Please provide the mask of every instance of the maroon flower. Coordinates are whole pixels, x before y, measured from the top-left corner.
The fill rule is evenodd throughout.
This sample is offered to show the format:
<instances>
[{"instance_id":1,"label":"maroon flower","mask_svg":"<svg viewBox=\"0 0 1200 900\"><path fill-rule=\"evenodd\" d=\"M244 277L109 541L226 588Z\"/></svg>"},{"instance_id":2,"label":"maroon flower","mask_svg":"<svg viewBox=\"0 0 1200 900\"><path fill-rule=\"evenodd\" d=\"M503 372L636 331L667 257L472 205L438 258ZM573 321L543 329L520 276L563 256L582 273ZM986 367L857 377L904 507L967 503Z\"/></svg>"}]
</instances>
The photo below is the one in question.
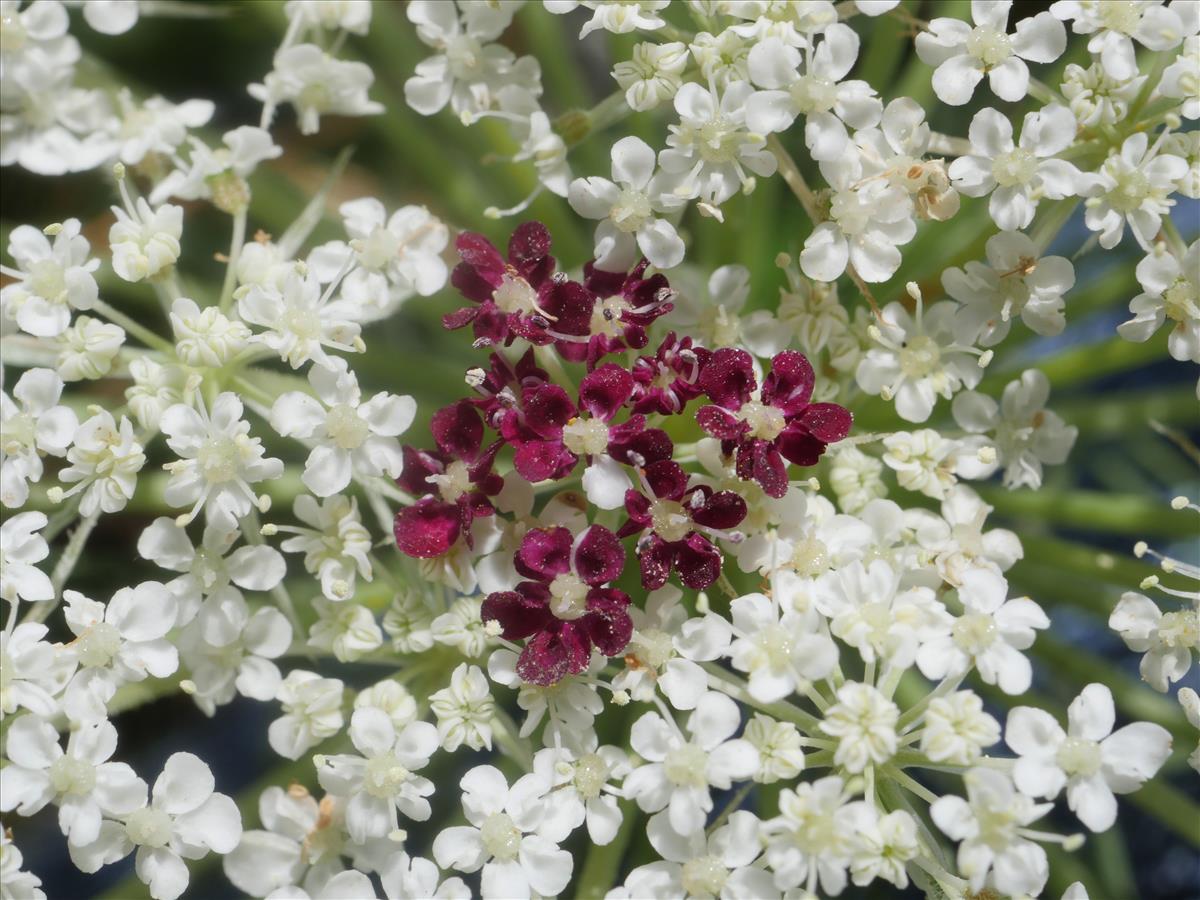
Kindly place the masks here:
<instances>
[{"instance_id":1,"label":"maroon flower","mask_svg":"<svg viewBox=\"0 0 1200 900\"><path fill-rule=\"evenodd\" d=\"M480 305L462 308L443 317L443 325L450 330L472 324L477 344L482 346L508 344L517 336L538 344L549 344L555 339L546 332L550 328L569 335L587 335L595 298L582 286L555 272L555 258L549 254L551 237L541 222L526 222L517 227L509 241L507 259L483 235L467 232L460 235L455 243L461 259L451 275L451 282L466 298Z\"/></svg>"},{"instance_id":2,"label":"maroon flower","mask_svg":"<svg viewBox=\"0 0 1200 900\"><path fill-rule=\"evenodd\" d=\"M700 376L700 386L714 403L698 410L697 421L707 433L722 440L725 453L736 451L736 471L740 478L757 481L770 497L784 497L788 487L785 459L797 465L810 466L816 463L829 444L844 438L852 427L852 413L835 403L810 403L815 374L806 357L796 351L784 351L773 357L771 373L764 379L760 399L751 399L757 385L750 355L741 349L722 348L714 352Z\"/></svg>"},{"instance_id":3,"label":"maroon flower","mask_svg":"<svg viewBox=\"0 0 1200 900\"><path fill-rule=\"evenodd\" d=\"M462 535L471 546L470 526L476 516L490 515L494 511L489 498L502 488L504 479L492 472L495 456L502 443L498 440L486 448L482 447L484 428L478 412L468 400L461 400L438 411L432 418L431 429L438 447L437 451L418 450L409 446L404 446L404 470L397 484L421 499L397 513L394 520L394 534L398 547L409 556L427 558L444 554Z\"/></svg>"},{"instance_id":4,"label":"maroon flower","mask_svg":"<svg viewBox=\"0 0 1200 900\"><path fill-rule=\"evenodd\" d=\"M572 361L586 362L590 370L603 356L626 348L641 349L648 343L647 328L656 319L673 309L673 293L665 276L657 273L649 278L643 278L648 262L643 259L629 272L608 272L595 268L593 261L584 266L584 286L595 297L585 337L559 341L557 348L563 357Z\"/></svg>"},{"instance_id":5,"label":"maroon flower","mask_svg":"<svg viewBox=\"0 0 1200 900\"><path fill-rule=\"evenodd\" d=\"M617 534L621 537L648 531L637 543L642 586L650 591L666 584L672 569L678 570L683 585L696 589L706 589L720 576L722 555L710 538L741 540L740 533L730 531L746 517L747 509L744 499L730 491L713 492L706 484L687 489L688 476L677 463L668 459L653 463L638 471L643 481L643 491L627 490L625 505L629 519Z\"/></svg>"},{"instance_id":6,"label":"maroon flower","mask_svg":"<svg viewBox=\"0 0 1200 900\"><path fill-rule=\"evenodd\" d=\"M525 391L520 406L507 410L501 421L500 433L514 448L514 469L530 482L562 478L572 470L580 457L590 457L607 452L613 433L623 440L631 429L620 426L610 427L611 421L625 404L633 389L633 377L617 364L608 363L585 376L580 387L578 407L561 387L547 383L537 384ZM633 430L644 429L644 420L640 418ZM579 412L586 412L589 418L582 417Z\"/></svg>"},{"instance_id":7,"label":"maroon flower","mask_svg":"<svg viewBox=\"0 0 1200 900\"><path fill-rule=\"evenodd\" d=\"M499 622L505 640L529 639L518 660L517 673L527 682L545 686L587 668L593 647L608 657L622 653L630 638L633 626L627 611L630 599L622 590L603 586L619 577L625 564L625 552L616 536L603 526L592 525L573 540L570 531L562 527L530 530L525 536L515 558L516 569L529 580L519 583L515 590L493 593L486 598L481 609L483 622Z\"/></svg>"},{"instance_id":8,"label":"maroon flower","mask_svg":"<svg viewBox=\"0 0 1200 900\"><path fill-rule=\"evenodd\" d=\"M517 408L522 394L550 381L548 373L536 365L533 348L529 348L514 366L502 354L492 353L489 358L490 369L476 368L467 371L466 383L479 395L471 401L483 414L486 423L496 431L500 431L503 419L509 410Z\"/></svg>"},{"instance_id":9,"label":"maroon flower","mask_svg":"<svg viewBox=\"0 0 1200 900\"><path fill-rule=\"evenodd\" d=\"M678 338L670 331L663 340L654 356L640 356L633 365L632 374L636 383L633 396L633 410L639 413L657 413L672 415L680 413L689 401L700 394L699 376L710 355L710 350L693 346L691 337Z\"/></svg>"}]
</instances>

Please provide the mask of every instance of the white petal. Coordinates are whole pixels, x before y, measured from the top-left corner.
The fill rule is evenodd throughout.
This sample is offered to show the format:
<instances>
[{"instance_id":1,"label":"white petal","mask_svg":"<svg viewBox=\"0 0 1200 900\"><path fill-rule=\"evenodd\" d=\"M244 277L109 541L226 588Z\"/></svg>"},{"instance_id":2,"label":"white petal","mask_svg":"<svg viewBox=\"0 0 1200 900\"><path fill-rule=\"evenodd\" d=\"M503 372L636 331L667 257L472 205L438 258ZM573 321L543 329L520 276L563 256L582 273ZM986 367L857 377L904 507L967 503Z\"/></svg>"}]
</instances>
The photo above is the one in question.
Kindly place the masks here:
<instances>
[{"instance_id":1,"label":"white petal","mask_svg":"<svg viewBox=\"0 0 1200 900\"><path fill-rule=\"evenodd\" d=\"M196 809L213 794L215 782L209 767L195 755L187 752L176 752L169 757L153 788L153 805L171 815L181 815Z\"/></svg>"}]
</instances>

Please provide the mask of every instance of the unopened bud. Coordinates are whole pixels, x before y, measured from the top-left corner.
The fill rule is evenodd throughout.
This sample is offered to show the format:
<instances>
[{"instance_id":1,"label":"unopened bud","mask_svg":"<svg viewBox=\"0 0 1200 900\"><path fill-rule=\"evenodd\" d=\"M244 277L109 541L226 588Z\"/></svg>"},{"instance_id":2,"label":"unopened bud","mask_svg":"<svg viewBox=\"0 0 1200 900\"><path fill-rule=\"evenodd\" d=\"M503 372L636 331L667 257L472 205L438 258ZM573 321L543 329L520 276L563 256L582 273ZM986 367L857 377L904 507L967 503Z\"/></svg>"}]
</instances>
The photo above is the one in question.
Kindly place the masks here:
<instances>
[{"instance_id":1,"label":"unopened bud","mask_svg":"<svg viewBox=\"0 0 1200 900\"><path fill-rule=\"evenodd\" d=\"M990 349L983 352L980 356L978 361L978 365L980 368L984 368L988 366L994 357L994 351Z\"/></svg>"}]
</instances>

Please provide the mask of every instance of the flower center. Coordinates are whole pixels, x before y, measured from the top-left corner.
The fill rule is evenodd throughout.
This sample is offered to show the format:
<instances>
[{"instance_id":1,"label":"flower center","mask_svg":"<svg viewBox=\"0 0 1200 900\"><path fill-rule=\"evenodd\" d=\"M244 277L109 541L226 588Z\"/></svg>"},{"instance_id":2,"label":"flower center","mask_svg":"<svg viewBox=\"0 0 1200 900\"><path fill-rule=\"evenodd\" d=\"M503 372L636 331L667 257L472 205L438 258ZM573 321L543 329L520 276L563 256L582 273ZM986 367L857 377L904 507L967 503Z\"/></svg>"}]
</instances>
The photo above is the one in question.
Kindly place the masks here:
<instances>
[{"instance_id":1,"label":"flower center","mask_svg":"<svg viewBox=\"0 0 1200 900\"><path fill-rule=\"evenodd\" d=\"M861 197L858 192L850 190L836 192L831 198L830 215L837 222L840 229L844 234L851 236L861 234L870 224L872 210L870 204Z\"/></svg>"},{"instance_id":2,"label":"flower center","mask_svg":"<svg viewBox=\"0 0 1200 900\"><path fill-rule=\"evenodd\" d=\"M316 340L321 336L322 330L320 317L317 312L311 309L290 307L284 315L284 327L301 340Z\"/></svg>"},{"instance_id":3,"label":"flower center","mask_svg":"<svg viewBox=\"0 0 1200 900\"><path fill-rule=\"evenodd\" d=\"M401 239L387 228L377 225L370 235L357 244L358 255L360 264L367 269L377 270L385 266L397 256L401 246Z\"/></svg>"},{"instance_id":4,"label":"flower center","mask_svg":"<svg viewBox=\"0 0 1200 900\"><path fill-rule=\"evenodd\" d=\"M651 218L653 211L649 200L644 192L633 188L624 188L610 212L610 218L614 225L622 232L629 233L637 231L647 219Z\"/></svg>"},{"instance_id":5,"label":"flower center","mask_svg":"<svg viewBox=\"0 0 1200 900\"><path fill-rule=\"evenodd\" d=\"M814 577L828 570L831 564L826 545L820 540L815 537L810 536L796 544L790 562L797 573L803 576Z\"/></svg>"},{"instance_id":6,"label":"flower center","mask_svg":"<svg viewBox=\"0 0 1200 900\"><path fill-rule=\"evenodd\" d=\"M647 629L636 633L633 642L636 647L636 656L650 668L658 669L671 659L675 654L671 636L662 630L656 629Z\"/></svg>"},{"instance_id":7,"label":"flower center","mask_svg":"<svg viewBox=\"0 0 1200 900\"><path fill-rule=\"evenodd\" d=\"M936 341L927 335L917 335L908 340L898 354L900 370L910 379L919 379L928 376L940 365L940 349Z\"/></svg>"},{"instance_id":8,"label":"flower center","mask_svg":"<svg viewBox=\"0 0 1200 900\"><path fill-rule=\"evenodd\" d=\"M739 133L726 117L718 115L695 129L695 139L698 153L705 162L716 164L724 164L734 161L737 157L739 142Z\"/></svg>"},{"instance_id":9,"label":"flower center","mask_svg":"<svg viewBox=\"0 0 1200 900\"><path fill-rule=\"evenodd\" d=\"M172 822L167 813L152 807L146 807L131 812L126 821L126 832L130 841L136 845L156 849L167 845L171 838L172 830Z\"/></svg>"},{"instance_id":10,"label":"flower center","mask_svg":"<svg viewBox=\"0 0 1200 900\"><path fill-rule=\"evenodd\" d=\"M480 43L473 37L464 35L455 38L448 42L445 48L445 52L451 73L455 78L463 80L470 80L476 75L481 64L482 52Z\"/></svg>"},{"instance_id":11,"label":"flower center","mask_svg":"<svg viewBox=\"0 0 1200 900\"><path fill-rule=\"evenodd\" d=\"M112 624L99 622L89 628L77 638L74 644L79 664L86 668L99 668L108 665L120 650L122 642L119 630Z\"/></svg>"},{"instance_id":12,"label":"flower center","mask_svg":"<svg viewBox=\"0 0 1200 900\"><path fill-rule=\"evenodd\" d=\"M991 616L981 613L967 613L957 619L952 626L952 637L957 646L969 655L976 656L985 651L996 640L997 632L995 624Z\"/></svg>"},{"instance_id":13,"label":"flower center","mask_svg":"<svg viewBox=\"0 0 1200 900\"><path fill-rule=\"evenodd\" d=\"M241 452L236 440L226 437L209 439L197 452L197 461L206 480L211 483L218 484L232 481L238 476L241 459Z\"/></svg>"},{"instance_id":14,"label":"flower center","mask_svg":"<svg viewBox=\"0 0 1200 900\"><path fill-rule=\"evenodd\" d=\"M599 796L609 776L609 769L607 763L598 754L586 754L575 762L573 780L576 791L585 800L595 799Z\"/></svg>"},{"instance_id":15,"label":"flower center","mask_svg":"<svg viewBox=\"0 0 1200 900\"><path fill-rule=\"evenodd\" d=\"M12 11L0 16L0 52L11 53L24 49L28 36L15 7Z\"/></svg>"},{"instance_id":16,"label":"flower center","mask_svg":"<svg viewBox=\"0 0 1200 900\"><path fill-rule=\"evenodd\" d=\"M327 415L326 430L328 434L338 447L347 450L354 450L360 447L369 436L370 430L368 425L357 412L356 408L347 404L337 404L330 409Z\"/></svg>"},{"instance_id":17,"label":"flower center","mask_svg":"<svg viewBox=\"0 0 1200 900\"><path fill-rule=\"evenodd\" d=\"M975 808L974 811L979 831L978 839L996 852L1009 848L1015 835L1017 820L1016 811L1011 807L1000 807Z\"/></svg>"},{"instance_id":18,"label":"flower center","mask_svg":"<svg viewBox=\"0 0 1200 900\"><path fill-rule=\"evenodd\" d=\"M589 586L571 571L557 575L551 583L549 588L551 596L549 607L554 616L562 620L571 621L582 617L586 612L586 603Z\"/></svg>"},{"instance_id":19,"label":"flower center","mask_svg":"<svg viewBox=\"0 0 1200 900\"><path fill-rule=\"evenodd\" d=\"M497 813L489 816L481 828L481 841L486 852L501 862L511 861L518 856L522 837L521 831L515 826L510 816L504 813Z\"/></svg>"},{"instance_id":20,"label":"flower center","mask_svg":"<svg viewBox=\"0 0 1200 900\"><path fill-rule=\"evenodd\" d=\"M1116 174L1114 187L1108 192L1107 199L1114 208L1122 212L1129 212L1137 210L1150 195L1152 191L1151 183L1143 172L1135 168L1129 168Z\"/></svg>"},{"instance_id":21,"label":"flower center","mask_svg":"<svg viewBox=\"0 0 1200 900\"><path fill-rule=\"evenodd\" d=\"M26 413L18 413L0 423L0 444L6 454L17 454L34 448L36 441L36 424L32 416Z\"/></svg>"},{"instance_id":22,"label":"flower center","mask_svg":"<svg viewBox=\"0 0 1200 900\"><path fill-rule=\"evenodd\" d=\"M990 68L1008 59L1012 54L1010 39L1005 33L988 27L980 26L974 28L967 38L966 47L968 54L983 63L985 67Z\"/></svg>"},{"instance_id":23,"label":"flower center","mask_svg":"<svg viewBox=\"0 0 1200 900\"><path fill-rule=\"evenodd\" d=\"M1166 648L1192 648L1200 646L1200 614L1193 610L1180 610L1164 614L1158 623L1157 638L1161 645Z\"/></svg>"},{"instance_id":24,"label":"flower center","mask_svg":"<svg viewBox=\"0 0 1200 900\"><path fill-rule=\"evenodd\" d=\"M707 785L706 770L708 755L700 746L692 743L686 743L667 753L664 762L664 772L668 780L677 787L703 787Z\"/></svg>"},{"instance_id":25,"label":"flower center","mask_svg":"<svg viewBox=\"0 0 1200 900\"><path fill-rule=\"evenodd\" d=\"M665 541L674 542L683 540L692 531L692 522L690 517L686 512L682 504L671 500L655 500L651 505L650 509L652 530Z\"/></svg>"},{"instance_id":26,"label":"flower center","mask_svg":"<svg viewBox=\"0 0 1200 900\"><path fill-rule=\"evenodd\" d=\"M1134 0L1103 0L1094 4L1094 10L1098 15L1104 27L1112 31L1131 36L1137 29L1142 17L1141 3Z\"/></svg>"},{"instance_id":27,"label":"flower center","mask_svg":"<svg viewBox=\"0 0 1200 900\"><path fill-rule=\"evenodd\" d=\"M1038 159L1029 151L1019 146L1009 151L998 155L993 162L992 171L993 177L1000 186L1016 186L1028 184L1037 173Z\"/></svg>"},{"instance_id":28,"label":"flower center","mask_svg":"<svg viewBox=\"0 0 1200 900\"><path fill-rule=\"evenodd\" d=\"M87 795L93 790L96 780L95 767L87 762L68 755L63 755L52 763L48 770L48 775L51 785L58 794L73 795Z\"/></svg>"},{"instance_id":29,"label":"flower center","mask_svg":"<svg viewBox=\"0 0 1200 900\"><path fill-rule=\"evenodd\" d=\"M787 668L791 662L792 642L790 634L782 627L777 624L763 629L757 637L757 642L762 650L770 668L776 670Z\"/></svg>"},{"instance_id":30,"label":"flower center","mask_svg":"<svg viewBox=\"0 0 1200 900\"><path fill-rule=\"evenodd\" d=\"M580 419L576 418L563 427L562 440L567 449L578 456L603 454L607 449L609 437L609 430L607 425L599 419Z\"/></svg>"},{"instance_id":31,"label":"flower center","mask_svg":"<svg viewBox=\"0 0 1200 900\"><path fill-rule=\"evenodd\" d=\"M499 287L494 290L493 299L497 306L506 313L531 313L540 312L537 302L537 293L525 279L518 276L505 274Z\"/></svg>"},{"instance_id":32,"label":"flower center","mask_svg":"<svg viewBox=\"0 0 1200 900\"><path fill-rule=\"evenodd\" d=\"M805 75L793 82L790 88L792 102L798 111L806 115L828 111L834 108L837 100L837 85L832 81L813 75Z\"/></svg>"},{"instance_id":33,"label":"flower center","mask_svg":"<svg viewBox=\"0 0 1200 900\"><path fill-rule=\"evenodd\" d=\"M393 797L398 793L410 776L410 771L391 753L371 758L367 763L363 781L363 789L372 796L385 799Z\"/></svg>"},{"instance_id":34,"label":"flower center","mask_svg":"<svg viewBox=\"0 0 1200 900\"><path fill-rule=\"evenodd\" d=\"M682 868L681 883L684 890L690 897L714 897L720 894L729 876L729 871L716 856L706 856L689 860Z\"/></svg>"},{"instance_id":35,"label":"flower center","mask_svg":"<svg viewBox=\"0 0 1200 900\"><path fill-rule=\"evenodd\" d=\"M1164 310L1165 315L1176 322L1186 322L1200 317L1200 310L1197 306L1196 295L1196 287L1187 278L1179 278L1163 292Z\"/></svg>"},{"instance_id":36,"label":"flower center","mask_svg":"<svg viewBox=\"0 0 1200 900\"><path fill-rule=\"evenodd\" d=\"M55 258L46 258L34 262L30 268L30 288L34 294L52 302L61 302L65 300L67 293L67 289L62 268Z\"/></svg>"},{"instance_id":37,"label":"flower center","mask_svg":"<svg viewBox=\"0 0 1200 900\"><path fill-rule=\"evenodd\" d=\"M448 465L444 473L429 476L427 480L437 485L442 499L448 503L454 503L464 494L469 491L471 486L469 469L464 461L456 460Z\"/></svg>"},{"instance_id":38,"label":"flower center","mask_svg":"<svg viewBox=\"0 0 1200 900\"><path fill-rule=\"evenodd\" d=\"M750 432L751 436L765 440L772 441L785 429L787 423L783 412L775 407L751 400L742 405L737 414L738 418L750 425Z\"/></svg>"},{"instance_id":39,"label":"flower center","mask_svg":"<svg viewBox=\"0 0 1200 900\"><path fill-rule=\"evenodd\" d=\"M621 317L632 309L632 305L622 296L617 295L606 298L597 302L593 308L590 324L590 333L595 334L600 334L615 338L621 335L623 331Z\"/></svg>"},{"instance_id":40,"label":"flower center","mask_svg":"<svg viewBox=\"0 0 1200 900\"><path fill-rule=\"evenodd\" d=\"M1069 737L1061 745L1056 755L1056 761L1060 768L1069 775L1078 775L1086 778L1098 772L1101 766L1101 756L1099 744L1094 741L1078 738Z\"/></svg>"}]
</instances>

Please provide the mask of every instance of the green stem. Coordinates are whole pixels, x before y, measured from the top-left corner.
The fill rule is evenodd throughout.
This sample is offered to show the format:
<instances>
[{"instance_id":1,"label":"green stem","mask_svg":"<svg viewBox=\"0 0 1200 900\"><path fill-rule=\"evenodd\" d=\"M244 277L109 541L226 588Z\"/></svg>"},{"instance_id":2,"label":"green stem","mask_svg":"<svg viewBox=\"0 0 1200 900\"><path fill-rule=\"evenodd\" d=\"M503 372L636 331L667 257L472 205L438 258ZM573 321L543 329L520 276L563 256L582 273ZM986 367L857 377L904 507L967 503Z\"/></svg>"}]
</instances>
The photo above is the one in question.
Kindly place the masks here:
<instances>
[{"instance_id":1,"label":"green stem","mask_svg":"<svg viewBox=\"0 0 1200 900\"><path fill-rule=\"evenodd\" d=\"M135 336L148 346L173 356L175 349L174 344L140 324L102 300L95 300L93 309L124 329L128 333Z\"/></svg>"}]
</instances>

